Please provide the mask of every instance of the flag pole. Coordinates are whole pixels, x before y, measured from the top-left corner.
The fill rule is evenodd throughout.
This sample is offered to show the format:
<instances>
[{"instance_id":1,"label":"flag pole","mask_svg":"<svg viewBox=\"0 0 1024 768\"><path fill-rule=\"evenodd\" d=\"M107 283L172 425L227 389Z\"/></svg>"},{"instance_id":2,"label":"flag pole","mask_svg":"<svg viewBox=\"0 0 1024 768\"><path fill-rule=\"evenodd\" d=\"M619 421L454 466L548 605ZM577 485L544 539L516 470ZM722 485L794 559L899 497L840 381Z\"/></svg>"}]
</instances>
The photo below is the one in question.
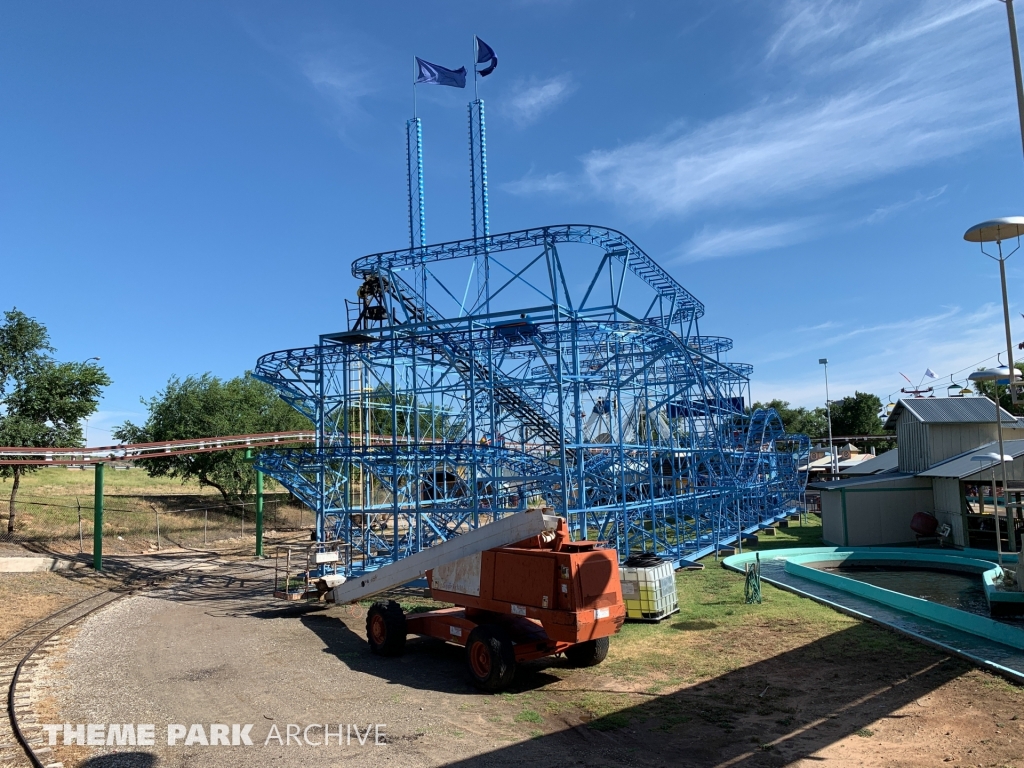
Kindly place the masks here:
<instances>
[{"instance_id":1,"label":"flag pole","mask_svg":"<svg viewBox=\"0 0 1024 768\"><path fill-rule=\"evenodd\" d=\"M414 55L414 77L413 81L414 109L413 118L406 123L407 168L410 248L424 247L426 238L422 129L417 109L417 82L420 68Z\"/></svg>"},{"instance_id":2,"label":"flag pole","mask_svg":"<svg viewBox=\"0 0 1024 768\"><path fill-rule=\"evenodd\" d=\"M478 73L476 69L478 56L478 48L477 37L474 33L473 47L474 51L472 62L473 62L474 80L474 94L475 100L479 100L478 87Z\"/></svg>"}]
</instances>

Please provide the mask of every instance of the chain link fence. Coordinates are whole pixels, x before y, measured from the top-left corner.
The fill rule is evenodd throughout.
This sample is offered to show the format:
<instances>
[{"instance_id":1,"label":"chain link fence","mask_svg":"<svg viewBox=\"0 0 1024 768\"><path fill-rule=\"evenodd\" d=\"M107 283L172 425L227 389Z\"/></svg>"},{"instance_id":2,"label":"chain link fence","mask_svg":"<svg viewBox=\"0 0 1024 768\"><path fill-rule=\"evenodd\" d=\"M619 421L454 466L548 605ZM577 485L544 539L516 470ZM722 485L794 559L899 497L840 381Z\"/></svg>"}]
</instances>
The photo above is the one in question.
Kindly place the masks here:
<instances>
[{"instance_id":1,"label":"chain link fence","mask_svg":"<svg viewBox=\"0 0 1024 768\"><path fill-rule=\"evenodd\" d=\"M104 497L103 548L105 553L119 554L154 552L173 547L198 548L251 539L255 533L255 498L229 504L214 497L197 495L149 496L108 495ZM0 541L63 554L92 553L94 526L93 498L89 496L65 497L37 497L19 494L15 504L13 532L10 532L10 510L5 501L0 509ZM286 493L271 493L264 496L264 535L312 529L315 519L313 513Z\"/></svg>"}]
</instances>

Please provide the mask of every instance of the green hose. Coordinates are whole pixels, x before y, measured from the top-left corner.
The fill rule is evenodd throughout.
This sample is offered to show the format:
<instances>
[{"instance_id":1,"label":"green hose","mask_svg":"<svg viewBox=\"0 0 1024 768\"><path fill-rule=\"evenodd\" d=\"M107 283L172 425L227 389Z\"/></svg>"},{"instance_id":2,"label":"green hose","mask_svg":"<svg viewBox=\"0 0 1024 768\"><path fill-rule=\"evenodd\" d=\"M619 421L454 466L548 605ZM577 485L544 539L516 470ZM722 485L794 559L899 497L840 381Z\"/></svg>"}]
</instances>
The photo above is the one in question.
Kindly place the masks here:
<instances>
[{"instance_id":1,"label":"green hose","mask_svg":"<svg viewBox=\"0 0 1024 768\"><path fill-rule=\"evenodd\" d=\"M747 565L744 589L745 599L746 604L762 604L759 553L755 553L755 562Z\"/></svg>"}]
</instances>

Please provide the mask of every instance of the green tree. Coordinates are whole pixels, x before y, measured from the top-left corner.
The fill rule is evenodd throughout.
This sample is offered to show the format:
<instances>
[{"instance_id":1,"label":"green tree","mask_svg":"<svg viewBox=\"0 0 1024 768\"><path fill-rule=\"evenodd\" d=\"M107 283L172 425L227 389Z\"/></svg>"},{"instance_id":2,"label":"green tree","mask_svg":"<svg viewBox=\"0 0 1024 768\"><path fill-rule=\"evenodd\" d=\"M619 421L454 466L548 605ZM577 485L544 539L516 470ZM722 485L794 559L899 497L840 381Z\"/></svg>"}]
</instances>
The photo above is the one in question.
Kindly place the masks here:
<instances>
[{"instance_id":1,"label":"green tree","mask_svg":"<svg viewBox=\"0 0 1024 768\"><path fill-rule=\"evenodd\" d=\"M463 427L445 411L422 400L417 407L414 395L403 393L393 395L388 387L380 385L371 392L356 407L349 406L349 432L360 433L366 428L373 436L391 436L394 430L399 437L415 437L414 424L419 421L419 439L424 440L457 440L462 437Z\"/></svg>"},{"instance_id":2,"label":"green tree","mask_svg":"<svg viewBox=\"0 0 1024 768\"><path fill-rule=\"evenodd\" d=\"M754 403L752 409L774 408L779 415L788 434L803 434L813 438L827 437L828 432L826 412L824 408L809 409L802 407L791 407L789 402L778 399L774 399L766 403Z\"/></svg>"},{"instance_id":3,"label":"green tree","mask_svg":"<svg viewBox=\"0 0 1024 768\"><path fill-rule=\"evenodd\" d=\"M1018 415L1024 415L1024 405L1013 406L1008 386L1002 385L998 385L993 382L973 382L973 387L977 393L993 400L993 393L998 393L1000 406L1009 412ZM1019 362L1014 364L1017 369L1024 373L1024 362Z\"/></svg>"},{"instance_id":4,"label":"green tree","mask_svg":"<svg viewBox=\"0 0 1024 768\"><path fill-rule=\"evenodd\" d=\"M14 308L4 313L4 322L0 327L0 444L11 447L74 447L82 444L81 421L96 412L103 387L110 385L110 379L101 367L92 362L61 363L53 359L48 332L44 325ZM38 467L31 465L8 465L0 467L0 476L13 478L9 507L8 533L14 533L16 515L15 503L22 475Z\"/></svg>"},{"instance_id":5,"label":"green tree","mask_svg":"<svg viewBox=\"0 0 1024 768\"><path fill-rule=\"evenodd\" d=\"M115 438L125 443L155 442L283 431L309 430L311 422L281 400L271 386L254 378L248 372L243 376L224 381L209 374L170 379L165 389L149 400L141 400L149 412L144 426L138 426L129 421L116 428L112 433ZM202 485L217 489L228 504L254 492L255 473L245 461L243 450L202 453L147 460L144 465L148 475L179 478L184 482L195 479Z\"/></svg>"},{"instance_id":6,"label":"green tree","mask_svg":"<svg viewBox=\"0 0 1024 768\"><path fill-rule=\"evenodd\" d=\"M882 408L881 400L874 395L857 391L853 396L848 396L832 403L832 431L834 436L873 435L883 434L883 423L879 415Z\"/></svg>"}]
</instances>

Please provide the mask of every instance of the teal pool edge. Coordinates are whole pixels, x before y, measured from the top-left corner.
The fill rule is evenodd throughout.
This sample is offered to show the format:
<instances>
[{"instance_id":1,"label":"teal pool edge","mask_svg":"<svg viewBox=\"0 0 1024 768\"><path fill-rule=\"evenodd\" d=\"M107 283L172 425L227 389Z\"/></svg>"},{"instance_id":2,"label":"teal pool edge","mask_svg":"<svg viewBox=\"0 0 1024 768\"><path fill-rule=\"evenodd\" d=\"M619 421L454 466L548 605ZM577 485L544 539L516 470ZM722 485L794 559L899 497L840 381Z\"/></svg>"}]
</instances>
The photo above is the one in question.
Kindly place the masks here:
<instances>
[{"instance_id":1,"label":"teal pool edge","mask_svg":"<svg viewBox=\"0 0 1024 768\"><path fill-rule=\"evenodd\" d=\"M790 557L787 561L787 570L790 563L813 563L826 561L841 564L853 560L865 563L903 567L939 568L954 571L963 571L980 575L987 602L991 609L994 602L1007 611L1015 605L1024 607L1024 592L1003 590L999 584L1003 577L1002 567L987 559L974 557L958 551L927 550L892 548L837 548L831 552L816 552ZM795 567L789 571L810 579L815 579L814 575L796 571ZM903 610L910 610L901 604L887 603ZM828 585L842 589L840 585L830 581ZM943 621L934 615L925 617ZM978 550L967 550L976 554Z\"/></svg>"},{"instance_id":2,"label":"teal pool edge","mask_svg":"<svg viewBox=\"0 0 1024 768\"><path fill-rule=\"evenodd\" d=\"M740 572L760 553L762 561L783 561L785 573L800 582L806 581L915 617L929 624L937 624L1016 651L1024 650L1024 631L987 618L808 567L805 563L820 562L840 562L851 558L888 564L913 565L971 571L983 574L987 594L992 584L992 574L999 574L995 552L975 550L924 550L905 548L817 547L769 550L764 552L732 555L722 560L723 567ZM873 616L815 593L813 588L807 589L762 575L764 580L778 587L815 600L847 614L875 623L986 667L1018 683L1024 683L1024 670L1007 667L992 659L964 650L961 644L937 641L925 631L919 632ZM1004 564L1016 564L1016 556L1004 555Z\"/></svg>"},{"instance_id":3,"label":"teal pool edge","mask_svg":"<svg viewBox=\"0 0 1024 768\"><path fill-rule=\"evenodd\" d=\"M862 560L858 553L802 554L788 558L785 564L786 571L794 575L877 602L881 604L1019 649L1024 651L1024 631L988 618L954 608L851 579L841 575L812 568L805 564L815 562L842 562L852 558ZM976 573L989 575L991 570L984 561L968 560L970 564L979 563ZM880 564L894 564L892 560L882 556L869 559ZM940 562L933 560L914 560L924 567L928 565L939 566ZM986 582L986 596L991 585Z\"/></svg>"}]
</instances>

